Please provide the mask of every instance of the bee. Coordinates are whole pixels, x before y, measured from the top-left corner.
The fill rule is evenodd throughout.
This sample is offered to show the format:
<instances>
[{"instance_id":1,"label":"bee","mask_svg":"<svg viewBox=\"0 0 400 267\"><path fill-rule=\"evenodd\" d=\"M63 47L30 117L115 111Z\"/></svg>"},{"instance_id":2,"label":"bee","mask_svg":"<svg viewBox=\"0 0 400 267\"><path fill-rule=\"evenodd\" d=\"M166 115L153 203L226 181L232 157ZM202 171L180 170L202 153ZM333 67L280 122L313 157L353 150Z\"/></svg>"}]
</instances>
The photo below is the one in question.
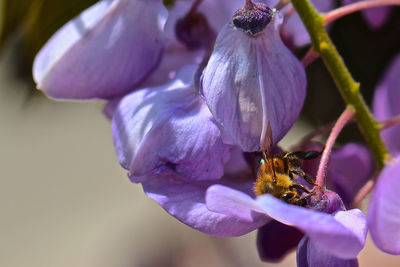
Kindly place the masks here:
<instances>
[{"instance_id":1,"label":"bee","mask_svg":"<svg viewBox=\"0 0 400 267\"><path fill-rule=\"evenodd\" d=\"M309 189L302 185L294 182L298 175L299 176L303 177L306 182L313 186L316 185L313 178L306 174L301 167L303 160L310 160L317 157L322 153L319 151L300 151L290 152L274 156L271 156L272 140L272 134L270 127L267 133L269 140L269 144L263 152L262 150L262 157L259 159L256 170L256 181L254 186L254 190L257 196L265 194L270 194L290 204L301 206L305 206L307 203L306 198L313 193ZM308 194L303 197L301 196L304 192Z\"/></svg>"}]
</instances>

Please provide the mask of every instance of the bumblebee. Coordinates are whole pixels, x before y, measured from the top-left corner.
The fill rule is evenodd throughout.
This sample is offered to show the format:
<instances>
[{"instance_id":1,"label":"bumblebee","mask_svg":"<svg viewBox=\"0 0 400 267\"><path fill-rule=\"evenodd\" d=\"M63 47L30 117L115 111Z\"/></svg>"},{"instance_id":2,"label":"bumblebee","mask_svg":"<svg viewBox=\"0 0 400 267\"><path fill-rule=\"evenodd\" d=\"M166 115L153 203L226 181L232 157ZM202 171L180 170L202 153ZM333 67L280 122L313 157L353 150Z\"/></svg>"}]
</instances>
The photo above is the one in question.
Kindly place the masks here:
<instances>
[{"instance_id":1,"label":"bumblebee","mask_svg":"<svg viewBox=\"0 0 400 267\"><path fill-rule=\"evenodd\" d=\"M297 151L295 152L289 152L285 154L269 157L267 157L265 152L262 153L263 157L259 160L256 175L256 180L254 190L257 196L268 193L290 204L304 206L307 204L306 197L313 193L304 186L293 181L299 176L303 177L306 182L313 186L316 185L313 179L302 170L301 167L303 160L308 160L313 159L319 156L322 153L318 151ZM301 196L303 192L307 193L308 195L304 197Z\"/></svg>"}]
</instances>

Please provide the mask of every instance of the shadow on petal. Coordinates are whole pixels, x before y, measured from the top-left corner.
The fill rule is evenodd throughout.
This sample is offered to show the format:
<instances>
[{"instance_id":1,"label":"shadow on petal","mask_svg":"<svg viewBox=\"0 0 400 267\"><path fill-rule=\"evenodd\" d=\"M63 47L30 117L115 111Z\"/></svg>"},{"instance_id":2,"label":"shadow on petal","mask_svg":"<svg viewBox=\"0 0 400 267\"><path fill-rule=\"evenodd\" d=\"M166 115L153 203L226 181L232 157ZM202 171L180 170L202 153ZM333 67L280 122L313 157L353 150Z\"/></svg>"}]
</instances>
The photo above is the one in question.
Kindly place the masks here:
<instances>
[{"instance_id":1,"label":"shadow on petal","mask_svg":"<svg viewBox=\"0 0 400 267\"><path fill-rule=\"evenodd\" d=\"M281 223L273 219L272 221L263 226L258 230L257 237L257 247L259 255L262 261L273 262L278 262L282 260L287 254L296 248L299 242L303 238L304 234L295 228Z\"/></svg>"}]
</instances>

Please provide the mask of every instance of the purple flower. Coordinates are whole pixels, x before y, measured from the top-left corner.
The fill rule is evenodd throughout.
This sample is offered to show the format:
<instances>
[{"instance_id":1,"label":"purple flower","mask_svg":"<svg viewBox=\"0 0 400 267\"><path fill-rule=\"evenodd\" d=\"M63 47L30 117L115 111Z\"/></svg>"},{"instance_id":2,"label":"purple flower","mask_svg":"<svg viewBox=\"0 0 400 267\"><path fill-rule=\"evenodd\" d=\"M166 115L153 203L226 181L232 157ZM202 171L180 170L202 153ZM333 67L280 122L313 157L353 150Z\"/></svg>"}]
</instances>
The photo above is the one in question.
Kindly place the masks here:
<instances>
[{"instance_id":1,"label":"purple flower","mask_svg":"<svg viewBox=\"0 0 400 267\"><path fill-rule=\"evenodd\" d=\"M212 117L204 101L194 87L193 83L196 66L189 66L181 70L177 77L164 86L143 89L132 93L124 97L120 102L114 114L112 123L114 142L118 158L122 166L130 172L130 177L137 182L152 174L159 174L168 169L172 169L179 175L192 180L217 179L223 176L223 166L229 157L229 146L222 143L219 130Z\"/></svg>"},{"instance_id":2,"label":"purple flower","mask_svg":"<svg viewBox=\"0 0 400 267\"><path fill-rule=\"evenodd\" d=\"M235 17L235 26L229 24L223 27L217 38L214 50L202 77L202 91L212 114L222 129L224 142L240 146L243 151L260 151L260 139L265 133L269 123L272 128L273 141L277 142L283 137L297 119L305 98L306 78L303 66L281 41L279 34L279 26L282 20L279 14L262 4L256 4L249 12L245 9L239 10ZM254 26L253 30L243 25L247 23ZM254 15L246 17L250 12ZM259 21L253 20L260 17Z\"/></svg>"},{"instance_id":3,"label":"purple flower","mask_svg":"<svg viewBox=\"0 0 400 267\"><path fill-rule=\"evenodd\" d=\"M47 43L38 54L35 60L33 71L33 75L38 88L42 90L50 97L58 99L85 99L100 98L110 100L121 97L139 87L149 87L163 84L176 75L176 71L186 64L200 64L205 52L214 41L216 34L224 24L230 20L233 13L242 4L242 0L222 0L218 1L206 0L197 6L194 0L189 1L177 0L167 12L161 0L103 0L83 12L60 29Z\"/></svg>"},{"instance_id":4,"label":"purple flower","mask_svg":"<svg viewBox=\"0 0 400 267\"><path fill-rule=\"evenodd\" d=\"M384 252L395 255L400 255L400 200L399 196L400 186L400 157L397 157L388 165L384 167L378 178L370 204L368 215L368 228L369 226L371 236L376 246Z\"/></svg>"},{"instance_id":5,"label":"purple flower","mask_svg":"<svg viewBox=\"0 0 400 267\"><path fill-rule=\"evenodd\" d=\"M119 96L131 91L133 87L142 81L157 65L160 59L165 42L165 39L162 32L167 14L161 0L103 0L88 9L60 29L48 42L39 53L35 59L33 73L38 88L44 91L50 97L62 99L78 99L101 98L108 99Z\"/></svg>"},{"instance_id":6,"label":"purple flower","mask_svg":"<svg viewBox=\"0 0 400 267\"><path fill-rule=\"evenodd\" d=\"M381 6L383 7L378 7L366 9L362 11L362 14L365 19L370 27L373 29L378 29L383 26L390 14L393 8L389 6ZM344 5L345 4L350 4L355 2L359 2L361 0L343 0Z\"/></svg>"},{"instance_id":7,"label":"purple flower","mask_svg":"<svg viewBox=\"0 0 400 267\"><path fill-rule=\"evenodd\" d=\"M315 194L315 199L314 206L310 205L310 209L288 204L268 194L266 194L254 199L244 193L222 185L214 185L207 190L206 197L206 204L209 209L226 215L244 219L254 212L260 213L286 225L292 226L298 229L306 235L303 239L298 248L298 262L299 266L343 266L343 262L347 264L355 261L358 254L364 246L367 232L366 221L365 217L361 211L357 209L344 211L340 199L335 193L327 191L322 194ZM334 263L331 265L317 265L318 261L320 263ZM324 212L336 211L330 214Z\"/></svg>"},{"instance_id":8,"label":"purple flower","mask_svg":"<svg viewBox=\"0 0 400 267\"><path fill-rule=\"evenodd\" d=\"M183 69L178 73L177 77L165 86L143 89L126 96L121 100L114 113L112 125L114 142L119 161L123 167L129 170L129 175L132 181L141 183L146 194L157 202L168 212L184 223L205 233L218 236L234 236L241 235L258 228L269 219L261 214L253 213L240 219L211 211L205 205L205 193L207 188L216 182L225 184L251 194L252 188L251 172L243 159L239 150L231 146L223 144L219 131L206 104L194 85L194 75L196 68L192 66Z\"/></svg>"},{"instance_id":9,"label":"purple flower","mask_svg":"<svg viewBox=\"0 0 400 267\"><path fill-rule=\"evenodd\" d=\"M384 76L377 86L374 97L373 102L373 108L376 119L381 120L386 120L392 117L400 115L400 106L398 102L400 98L400 54L398 54L390 65ZM390 152L394 155L399 155L400 151L400 141L399 137L400 133L400 125L395 125L381 131L382 138L383 138Z\"/></svg>"}]
</instances>

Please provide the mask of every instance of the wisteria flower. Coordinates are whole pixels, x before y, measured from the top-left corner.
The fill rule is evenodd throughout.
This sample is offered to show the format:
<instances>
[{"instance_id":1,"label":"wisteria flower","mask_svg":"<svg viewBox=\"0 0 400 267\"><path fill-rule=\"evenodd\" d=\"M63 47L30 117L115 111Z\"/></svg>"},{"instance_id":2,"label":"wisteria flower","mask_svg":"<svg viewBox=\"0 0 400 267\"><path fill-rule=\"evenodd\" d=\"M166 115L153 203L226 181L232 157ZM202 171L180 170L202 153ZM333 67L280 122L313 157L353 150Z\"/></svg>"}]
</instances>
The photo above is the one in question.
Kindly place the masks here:
<instances>
[{"instance_id":1,"label":"wisteria flower","mask_svg":"<svg viewBox=\"0 0 400 267\"><path fill-rule=\"evenodd\" d=\"M165 42L162 31L166 20L167 12L160 0L103 0L88 9L60 29L48 42L39 53L34 61L33 75L38 87L51 97L61 99L80 99L99 98L108 99L120 96L132 90L134 86L141 82L157 65L160 60Z\"/></svg>"},{"instance_id":2,"label":"wisteria flower","mask_svg":"<svg viewBox=\"0 0 400 267\"><path fill-rule=\"evenodd\" d=\"M400 157L397 157L388 165L384 167L380 174L371 199L368 215L368 226L370 230L371 236L376 246L384 252L395 255L400 255L400 212L399 208L400 204L399 194L400 186Z\"/></svg>"},{"instance_id":3,"label":"wisteria flower","mask_svg":"<svg viewBox=\"0 0 400 267\"><path fill-rule=\"evenodd\" d=\"M254 4L248 0L245 6L234 14L234 25L228 24L221 30L217 38L214 50L202 76L202 91L212 114L222 129L224 142L240 146L243 151L260 151L260 139L265 133L269 123L272 128L273 141L277 142L286 134L298 117L305 98L306 80L304 68L299 61L282 42L279 33L279 28L282 20L278 13L263 4Z\"/></svg>"},{"instance_id":4,"label":"wisteria flower","mask_svg":"<svg viewBox=\"0 0 400 267\"><path fill-rule=\"evenodd\" d=\"M350 266L355 262L358 254L364 246L367 232L366 221L365 217L361 211L356 209L345 211L340 199L335 193L329 191L319 194L315 194L316 206L312 209L288 204L268 194L263 195L255 199L244 193L222 185L214 185L207 190L206 199L207 206L210 210L243 219L247 217L255 211L263 214L283 224L295 227L305 234L299 245L297 256L298 266L343 266L344 263Z\"/></svg>"},{"instance_id":5,"label":"wisteria flower","mask_svg":"<svg viewBox=\"0 0 400 267\"><path fill-rule=\"evenodd\" d=\"M168 168L173 169L176 173L193 180L202 179L219 179L223 174L223 166L229 156L229 146L222 143L219 130L213 119L211 114L200 95L195 89L193 84L196 66L189 66L182 69L177 77L167 84L156 88L146 88L125 96L120 102L113 116L113 134L116 151L121 165L130 172L130 176L134 181L138 181L152 173L157 174Z\"/></svg>"},{"instance_id":6,"label":"wisteria flower","mask_svg":"<svg viewBox=\"0 0 400 267\"><path fill-rule=\"evenodd\" d=\"M392 125L392 126L382 130L381 134L390 152L396 157L389 165L385 166L378 177L371 201L368 216L368 221L372 239L378 248L387 253L396 255L400 255L400 214L397 212L399 204L397 200L398 190L400 190L399 177L400 166L399 162L400 146L399 138L400 130L400 125ZM385 120L400 114L400 110L397 101L400 97L399 93L400 55L397 55L386 72L383 78L379 83L375 92L373 105L376 118L380 120Z\"/></svg>"},{"instance_id":7,"label":"wisteria flower","mask_svg":"<svg viewBox=\"0 0 400 267\"><path fill-rule=\"evenodd\" d=\"M245 220L209 211L206 206L204 198L206 189L217 181L250 193L252 189L252 181L248 178L251 173L248 167L240 157L241 152L231 146L223 144L220 132L206 104L194 85L195 65L181 70L175 79L163 86L139 90L128 95L121 100L114 113L112 122L114 143L120 163L127 170L132 181L142 183L145 192L162 206L172 215L194 228L209 234L220 236L232 236L244 234L257 228L266 222L266 217L255 213ZM233 172L228 171L230 164L237 169ZM232 156L231 163L226 162ZM248 220L254 222L249 225Z\"/></svg>"},{"instance_id":8,"label":"wisteria flower","mask_svg":"<svg viewBox=\"0 0 400 267\"><path fill-rule=\"evenodd\" d=\"M400 115L400 106L398 102L400 98L400 54L398 54L390 65L384 76L376 88L374 97L373 102L373 109L376 119L383 121L392 118L392 117ZM381 131L382 138L383 138L390 152L394 155L400 155L400 125L395 125Z\"/></svg>"},{"instance_id":9,"label":"wisteria flower","mask_svg":"<svg viewBox=\"0 0 400 267\"><path fill-rule=\"evenodd\" d=\"M102 0L83 12L60 29L47 43L38 54L35 60L33 71L33 75L38 88L42 90L50 97L58 99L87 99L98 98L110 100L119 98L139 87L149 87L163 84L176 75L176 71L186 64L200 64L206 50L213 44L216 34L224 24L229 21L234 11L240 7L242 0L198 1L190 1L176 0L169 8L168 13L161 0Z\"/></svg>"}]
</instances>

